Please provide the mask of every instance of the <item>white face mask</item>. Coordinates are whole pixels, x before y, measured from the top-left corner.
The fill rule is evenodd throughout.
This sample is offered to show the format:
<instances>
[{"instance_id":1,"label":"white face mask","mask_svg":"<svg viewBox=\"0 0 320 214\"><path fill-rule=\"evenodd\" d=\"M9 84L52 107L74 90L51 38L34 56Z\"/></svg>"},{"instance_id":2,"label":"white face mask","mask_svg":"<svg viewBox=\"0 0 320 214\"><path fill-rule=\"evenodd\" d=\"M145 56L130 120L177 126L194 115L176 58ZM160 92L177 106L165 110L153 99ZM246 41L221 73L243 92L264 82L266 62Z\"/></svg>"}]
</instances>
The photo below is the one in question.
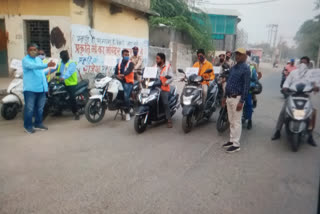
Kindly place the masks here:
<instances>
[{"instance_id":1,"label":"white face mask","mask_svg":"<svg viewBox=\"0 0 320 214\"><path fill-rule=\"evenodd\" d=\"M41 60L45 59L46 56L44 55L40 55L38 56Z\"/></svg>"}]
</instances>

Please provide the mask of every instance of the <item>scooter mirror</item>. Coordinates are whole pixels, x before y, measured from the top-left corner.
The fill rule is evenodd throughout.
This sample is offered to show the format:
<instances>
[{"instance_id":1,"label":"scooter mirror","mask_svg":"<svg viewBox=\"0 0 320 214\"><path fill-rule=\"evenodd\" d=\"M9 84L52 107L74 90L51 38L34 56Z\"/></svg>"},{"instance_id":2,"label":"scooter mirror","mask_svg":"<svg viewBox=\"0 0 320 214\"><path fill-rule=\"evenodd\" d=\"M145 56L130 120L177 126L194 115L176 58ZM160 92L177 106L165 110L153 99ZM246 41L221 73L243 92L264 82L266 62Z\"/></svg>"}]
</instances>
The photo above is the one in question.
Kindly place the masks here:
<instances>
[{"instance_id":1,"label":"scooter mirror","mask_svg":"<svg viewBox=\"0 0 320 214\"><path fill-rule=\"evenodd\" d=\"M184 69L178 69L178 72L181 73L186 73L182 70Z\"/></svg>"},{"instance_id":2,"label":"scooter mirror","mask_svg":"<svg viewBox=\"0 0 320 214\"><path fill-rule=\"evenodd\" d=\"M208 73L210 73L214 70L212 69L208 69L204 72L207 74Z\"/></svg>"}]
</instances>

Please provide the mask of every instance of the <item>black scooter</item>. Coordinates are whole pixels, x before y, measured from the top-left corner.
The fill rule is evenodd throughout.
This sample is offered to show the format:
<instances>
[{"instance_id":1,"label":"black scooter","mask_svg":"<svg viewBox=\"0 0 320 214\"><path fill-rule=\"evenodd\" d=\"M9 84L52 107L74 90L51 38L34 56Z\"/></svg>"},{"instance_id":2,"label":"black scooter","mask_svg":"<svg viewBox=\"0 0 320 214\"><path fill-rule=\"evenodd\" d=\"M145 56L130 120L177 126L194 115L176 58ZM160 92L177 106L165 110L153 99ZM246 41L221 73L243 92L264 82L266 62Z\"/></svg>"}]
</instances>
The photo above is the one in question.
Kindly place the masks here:
<instances>
[{"instance_id":1,"label":"black scooter","mask_svg":"<svg viewBox=\"0 0 320 214\"><path fill-rule=\"evenodd\" d=\"M143 133L146 129L148 124L152 124L150 123L155 122L165 120L165 114L162 102L160 98L161 86L161 80L153 80L145 79L143 85L145 86L141 90L138 96L139 103L134 122L134 127L137 133ZM169 106L172 117L175 114L180 105L179 100L179 95L175 86L170 86ZM168 79L171 77L167 76L166 78Z\"/></svg>"},{"instance_id":2,"label":"black scooter","mask_svg":"<svg viewBox=\"0 0 320 214\"><path fill-rule=\"evenodd\" d=\"M191 132L194 123L198 122L203 119L209 120L213 114L216 110L218 93L219 92L218 85L216 81L212 81L209 86L207 96L206 102L203 104L203 92L201 82L203 81L203 77L193 74L187 78L185 75L184 81L187 81L185 86L181 97L182 113L183 114L182 127L185 133ZM204 72L207 73L211 73L213 69L209 69ZM179 72L185 74L185 73L182 69L178 69Z\"/></svg>"}]
</instances>

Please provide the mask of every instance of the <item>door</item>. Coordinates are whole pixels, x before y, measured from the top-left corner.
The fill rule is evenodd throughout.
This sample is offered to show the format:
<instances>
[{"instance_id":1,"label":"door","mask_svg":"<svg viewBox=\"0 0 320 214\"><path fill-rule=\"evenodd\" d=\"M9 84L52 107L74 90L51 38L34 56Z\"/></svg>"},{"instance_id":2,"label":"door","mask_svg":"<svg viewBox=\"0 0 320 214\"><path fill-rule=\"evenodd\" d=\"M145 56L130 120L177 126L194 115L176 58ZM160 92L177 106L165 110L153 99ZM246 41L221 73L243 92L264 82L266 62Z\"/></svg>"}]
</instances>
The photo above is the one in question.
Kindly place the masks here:
<instances>
[{"instance_id":1,"label":"door","mask_svg":"<svg viewBox=\"0 0 320 214\"><path fill-rule=\"evenodd\" d=\"M7 52L7 48L8 36L5 29L5 23L3 19L0 19L0 77L8 77L8 63Z\"/></svg>"}]
</instances>

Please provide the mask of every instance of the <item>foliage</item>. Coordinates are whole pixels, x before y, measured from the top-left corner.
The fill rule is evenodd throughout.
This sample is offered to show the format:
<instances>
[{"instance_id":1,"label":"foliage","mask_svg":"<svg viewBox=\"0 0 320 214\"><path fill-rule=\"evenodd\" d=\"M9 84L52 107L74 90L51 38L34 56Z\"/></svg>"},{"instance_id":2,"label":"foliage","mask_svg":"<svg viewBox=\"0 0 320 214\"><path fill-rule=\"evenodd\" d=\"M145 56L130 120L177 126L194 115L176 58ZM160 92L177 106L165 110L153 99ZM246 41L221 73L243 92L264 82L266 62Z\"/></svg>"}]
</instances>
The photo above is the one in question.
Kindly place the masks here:
<instances>
[{"instance_id":1,"label":"foliage","mask_svg":"<svg viewBox=\"0 0 320 214\"><path fill-rule=\"evenodd\" d=\"M192 12L187 5L184 0L151 0L151 9L156 12L160 14L160 17L154 16L150 18L150 23L151 27L158 27L160 23L170 27L188 34L192 40L192 44L194 49L203 48L208 51L213 50L213 47L210 32L211 32L209 19L207 15L200 11L195 9L194 8Z\"/></svg>"},{"instance_id":2,"label":"foliage","mask_svg":"<svg viewBox=\"0 0 320 214\"><path fill-rule=\"evenodd\" d=\"M315 4L315 6L316 4L315 9L320 9L320 0L316 0Z\"/></svg>"},{"instance_id":3,"label":"foliage","mask_svg":"<svg viewBox=\"0 0 320 214\"><path fill-rule=\"evenodd\" d=\"M313 59L317 58L320 42L320 15L313 20L307 20L300 28L295 37L295 39L298 45L298 50L301 56L302 55L306 55Z\"/></svg>"}]
</instances>

